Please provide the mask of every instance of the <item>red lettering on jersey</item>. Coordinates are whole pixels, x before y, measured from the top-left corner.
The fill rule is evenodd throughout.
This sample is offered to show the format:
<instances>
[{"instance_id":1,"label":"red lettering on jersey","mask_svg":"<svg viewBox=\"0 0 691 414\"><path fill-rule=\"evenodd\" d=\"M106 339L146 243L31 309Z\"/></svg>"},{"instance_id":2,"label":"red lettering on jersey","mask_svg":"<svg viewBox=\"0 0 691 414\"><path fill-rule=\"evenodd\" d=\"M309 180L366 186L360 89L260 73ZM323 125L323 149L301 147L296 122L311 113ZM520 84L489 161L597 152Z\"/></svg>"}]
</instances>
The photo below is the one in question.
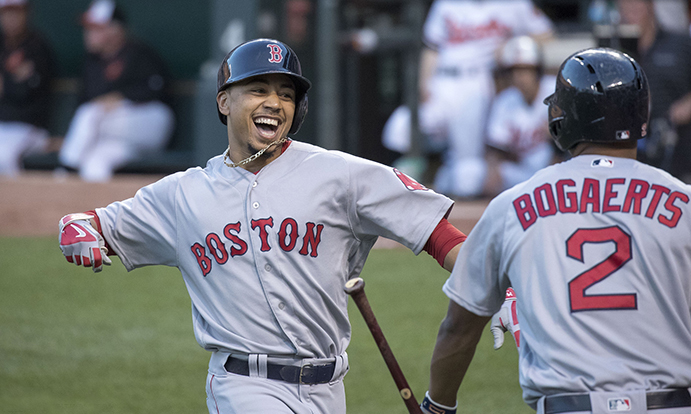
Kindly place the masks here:
<instances>
[{"instance_id":1,"label":"red lettering on jersey","mask_svg":"<svg viewBox=\"0 0 691 414\"><path fill-rule=\"evenodd\" d=\"M671 190L661 185L653 184L651 187L654 193L652 199L646 212L645 217L653 219L656 210L661 198L662 194L669 194Z\"/></svg>"},{"instance_id":2,"label":"red lettering on jersey","mask_svg":"<svg viewBox=\"0 0 691 414\"><path fill-rule=\"evenodd\" d=\"M283 59L282 50L280 46L276 44L268 44L267 46L270 50L270 55L269 62L272 63L281 63Z\"/></svg>"},{"instance_id":3,"label":"red lettering on jersey","mask_svg":"<svg viewBox=\"0 0 691 414\"><path fill-rule=\"evenodd\" d=\"M259 233L261 241L261 251L269 251L271 248L268 242L268 232L266 227L273 227L273 218L271 217L269 218L260 219L252 220L251 223L252 229L256 229L259 228Z\"/></svg>"},{"instance_id":4,"label":"red lettering on jersey","mask_svg":"<svg viewBox=\"0 0 691 414\"><path fill-rule=\"evenodd\" d=\"M298 236L298 226L296 220L292 218L286 218L281 224L280 229L278 235L279 246L285 251L292 251L295 247ZM290 232L288 231L288 227L290 227Z\"/></svg>"},{"instance_id":5,"label":"red lettering on jersey","mask_svg":"<svg viewBox=\"0 0 691 414\"><path fill-rule=\"evenodd\" d=\"M668 211L672 212L672 217L668 218L661 214L658 217L658 221L663 224L671 228L676 227L683 213L681 209L673 204L678 199L682 201L683 203L688 204L689 200L689 196L685 194L678 191L673 191L669 196L665 203L665 207Z\"/></svg>"},{"instance_id":6,"label":"red lettering on jersey","mask_svg":"<svg viewBox=\"0 0 691 414\"><path fill-rule=\"evenodd\" d=\"M448 43L460 43L494 37L507 38L511 33L511 28L493 19L486 24L474 26L469 26L459 25L448 17L445 17L445 24L447 31Z\"/></svg>"},{"instance_id":7,"label":"red lettering on jersey","mask_svg":"<svg viewBox=\"0 0 691 414\"><path fill-rule=\"evenodd\" d=\"M206 238L206 242L208 249L211 254L215 259L218 264L222 264L226 263L229 257L224 244L220 239L218 235L214 233L209 233Z\"/></svg>"},{"instance_id":8,"label":"red lettering on jersey","mask_svg":"<svg viewBox=\"0 0 691 414\"><path fill-rule=\"evenodd\" d=\"M514 200L513 204L519 220L524 230L527 230L537 219L537 215L531 199L528 193L523 195Z\"/></svg>"},{"instance_id":9,"label":"red lettering on jersey","mask_svg":"<svg viewBox=\"0 0 691 414\"><path fill-rule=\"evenodd\" d=\"M628 213L631 211L631 207L633 206L633 214L641 215L642 200L647 196L650 187L649 183L643 180L632 179L629 185L622 209L622 211Z\"/></svg>"},{"instance_id":10,"label":"red lettering on jersey","mask_svg":"<svg viewBox=\"0 0 691 414\"><path fill-rule=\"evenodd\" d=\"M212 265L211 261L205 254L205 250L203 246L199 243L195 243L195 244L191 246L191 250L195 257L201 270L204 277L210 272Z\"/></svg>"},{"instance_id":11,"label":"red lettering on jersey","mask_svg":"<svg viewBox=\"0 0 691 414\"><path fill-rule=\"evenodd\" d=\"M309 254L313 257L318 257L317 248L321 239L321 232L324 227L323 224L316 225L315 223L308 222L307 225L306 233L303 239L303 245L299 253L303 255L308 255L308 247L312 248Z\"/></svg>"},{"instance_id":12,"label":"red lettering on jersey","mask_svg":"<svg viewBox=\"0 0 691 414\"><path fill-rule=\"evenodd\" d=\"M411 191L420 190L428 190L426 187L418 183L417 181L403 173L398 170L399 169L394 168L393 171L397 176L403 183L407 189Z\"/></svg>"},{"instance_id":13,"label":"red lettering on jersey","mask_svg":"<svg viewBox=\"0 0 691 414\"><path fill-rule=\"evenodd\" d=\"M557 181L556 186L559 209L560 213L574 213L578 211L578 200L576 191L565 192L565 186L575 187L575 181L571 179L564 179ZM566 199L567 198L569 202L567 206Z\"/></svg>"},{"instance_id":14,"label":"red lettering on jersey","mask_svg":"<svg viewBox=\"0 0 691 414\"><path fill-rule=\"evenodd\" d=\"M622 206L616 205L611 205L611 201L618 196L618 191L614 191L613 186L616 185L621 185L625 184L626 179L622 178L613 178L606 180L602 212L604 213L614 211L620 211Z\"/></svg>"},{"instance_id":15,"label":"red lettering on jersey","mask_svg":"<svg viewBox=\"0 0 691 414\"><path fill-rule=\"evenodd\" d=\"M557 208L551 184L548 183L536 188L534 191L535 202L539 216L542 217L554 215L557 213ZM546 197L543 199L542 193ZM547 207L545 207L545 202L546 200Z\"/></svg>"},{"instance_id":16,"label":"red lettering on jersey","mask_svg":"<svg viewBox=\"0 0 691 414\"><path fill-rule=\"evenodd\" d=\"M531 226L540 218L551 216L560 213L572 213L576 212L585 213L602 213L619 212L640 215L645 207L644 202L650 198L645 217L652 219L657 215L658 222L671 228L676 227L684 211L679 204L678 200L685 204L690 204L691 196L679 191L673 191L662 185L652 184L642 179L631 179L626 189L621 205L614 202L624 191L615 187L627 185L627 178L611 178L603 181L604 191L601 197L600 192L601 181L591 178L585 178L581 189L576 188L572 191L567 191L569 187L576 187L576 182L571 179L560 179L554 185L556 189L556 202L552 184L546 183L534 188L532 194L528 193L524 194L513 201L514 208L524 231ZM663 205L667 212L657 213L658 206L663 203L663 195L669 195Z\"/></svg>"},{"instance_id":17,"label":"red lettering on jersey","mask_svg":"<svg viewBox=\"0 0 691 414\"><path fill-rule=\"evenodd\" d=\"M595 179L589 178L585 178L583 188L581 195L580 209L580 213L588 213L588 204L592 205L592 212L600 212L600 204L599 181Z\"/></svg>"},{"instance_id":18,"label":"red lettering on jersey","mask_svg":"<svg viewBox=\"0 0 691 414\"><path fill-rule=\"evenodd\" d=\"M224 236L234 243L234 244L239 247L231 246L230 251L231 258L237 255L243 255L247 252L248 248L247 243L243 240L231 232L232 231L239 233L241 228L240 222L236 222L238 223L227 224L223 230Z\"/></svg>"}]
</instances>

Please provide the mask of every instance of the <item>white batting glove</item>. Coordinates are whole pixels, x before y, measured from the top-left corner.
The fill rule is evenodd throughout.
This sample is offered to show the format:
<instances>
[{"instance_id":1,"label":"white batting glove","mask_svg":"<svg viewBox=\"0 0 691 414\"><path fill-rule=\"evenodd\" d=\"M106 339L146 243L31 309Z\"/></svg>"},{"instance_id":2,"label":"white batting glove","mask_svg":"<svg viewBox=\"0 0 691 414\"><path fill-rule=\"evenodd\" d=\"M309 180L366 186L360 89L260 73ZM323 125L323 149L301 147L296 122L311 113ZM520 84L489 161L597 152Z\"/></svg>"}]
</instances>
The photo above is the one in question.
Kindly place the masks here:
<instances>
[{"instance_id":1,"label":"white batting glove","mask_svg":"<svg viewBox=\"0 0 691 414\"><path fill-rule=\"evenodd\" d=\"M507 332L511 333L518 349L520 346L520 327L517 315L517 299L514 291L512 288L508 288L506 292L505 302L503 303L501 308L492 318L490 329L494 337L494 350L498 349L504 344L504 333Z\"/></svg>"},{"instance_id":2,"label":"white batting glove","mask_svg":"<svg viewBox=\"0 0 691 414\"><path fill-rule=\"evenodd\" d=\"M103 264L110 265L111 261L107 255L107 251L104 240L97 230L93 228L90 221L94 216L83 213L77 213L64 216L59 223L59 239L60 249L68 262L87 267L92 267L94 272L101 272Z\"/></svg>"},{"instance_id":3,"label":"white batting glove","mask_svg":"<svg viewBox=\"0 0 691 414\"><path fill-rule=\"evenodd\" d=\"M456 414L458 403L453 407L445 406L435 402L431 399L429 395L429 391L427 391L423 400L420 407L423 414Z\"/></svg>"}]
</instances>

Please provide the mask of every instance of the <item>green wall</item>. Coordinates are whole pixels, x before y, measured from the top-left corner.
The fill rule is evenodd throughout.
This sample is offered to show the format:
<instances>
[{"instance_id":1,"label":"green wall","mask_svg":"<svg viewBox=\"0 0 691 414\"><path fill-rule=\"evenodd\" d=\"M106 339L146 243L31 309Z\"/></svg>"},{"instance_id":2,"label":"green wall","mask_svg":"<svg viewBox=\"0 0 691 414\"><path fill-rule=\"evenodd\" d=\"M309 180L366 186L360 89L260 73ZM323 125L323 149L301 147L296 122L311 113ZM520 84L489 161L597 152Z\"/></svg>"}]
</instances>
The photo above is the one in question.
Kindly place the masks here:
<instances>
[{"instance_id":1,"label":"green wall","mask_svg":"<svg viewBox=\"0 0 691 414\"><path fill-rule=\"evenodd\" d=\"M173 77L179 79L196 79L201 63L208 57L210 49L210 0L121 0L118 3L127 16L129 29L135 36L156 48L166 62ZM88 7L90 0L31 0L33 26L43 33L51 44L57 57L61 76L68 77L78 76L84 51L82 39L82 30L78 23L80 16Z\"/></svg>"}]
</instances>

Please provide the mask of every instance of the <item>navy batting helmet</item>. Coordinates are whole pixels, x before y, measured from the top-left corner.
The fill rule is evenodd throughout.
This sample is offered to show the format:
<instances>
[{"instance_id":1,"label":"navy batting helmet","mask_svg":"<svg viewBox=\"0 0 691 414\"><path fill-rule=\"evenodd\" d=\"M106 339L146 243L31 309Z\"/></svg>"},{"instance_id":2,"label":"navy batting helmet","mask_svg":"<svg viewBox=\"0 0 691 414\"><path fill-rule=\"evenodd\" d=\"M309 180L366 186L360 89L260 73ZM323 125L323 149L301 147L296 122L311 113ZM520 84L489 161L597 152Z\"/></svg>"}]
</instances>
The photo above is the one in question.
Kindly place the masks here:
<instances>
[{"instance_id":1,"label":"navy batting helmet","mask_svg":"<svg viewBox=\"0 0 691 414\"><path fill-rule=\"evenodd\" d=\"M217 93L235 83L254 76L269 74L284 74L290 76L294 81L296 92L295 113L289 133L295 134L299 129L307 113L308 105L307 92L311 86L311 82L306 78L302 76L301 66L297 56L293 50L285 44L279 41L271 39L256 39L242 44L236 47L226 55L218 72L217 85ZM222 123L227 125L227 117L219 111L219 117Z\"/></svg>"},{"instance_id":2,"label":"navy batting helmet","mask_svg":"<svg viewBox=\"0 0 691 414\"><path fill-rule=\"evenodd\" d=\"M544 103L549 105L549 130L560 150L568 150L580 142L598 142L607 143L641 139L646 136L649 108L649 89L647 79L641 67L634 59L622 52L607 48L594 48L577 52L566 59L561 65L557 78L555 93L546 98Z\"/></svg>"}]
</instances>

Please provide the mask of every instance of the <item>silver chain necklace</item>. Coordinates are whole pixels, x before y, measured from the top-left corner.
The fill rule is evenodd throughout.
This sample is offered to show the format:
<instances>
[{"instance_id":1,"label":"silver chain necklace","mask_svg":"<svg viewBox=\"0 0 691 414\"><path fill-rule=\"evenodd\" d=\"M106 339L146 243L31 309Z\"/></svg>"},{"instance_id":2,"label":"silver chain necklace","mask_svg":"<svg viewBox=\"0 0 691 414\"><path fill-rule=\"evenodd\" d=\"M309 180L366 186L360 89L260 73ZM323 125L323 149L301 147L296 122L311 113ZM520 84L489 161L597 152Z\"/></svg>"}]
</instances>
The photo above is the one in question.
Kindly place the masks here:
<instances>
[{"instance_id":1,"label":"silver chain necklace","mask_svg":"<svg viewBox=\"0 0 691 414\"><path fill-rule=\"evenodd\" d=\"M280 140L273 142L249 157L242 160L237 163L227 162L229 158L230 150L230 145L227 149L224 155L224 164L229 167L233 168L241 166L249 163L255 160L261 156L264 152L272 146L275 145L281 144L286 141L286 137L280 138Z\"/></svg>"}]
</instances>

